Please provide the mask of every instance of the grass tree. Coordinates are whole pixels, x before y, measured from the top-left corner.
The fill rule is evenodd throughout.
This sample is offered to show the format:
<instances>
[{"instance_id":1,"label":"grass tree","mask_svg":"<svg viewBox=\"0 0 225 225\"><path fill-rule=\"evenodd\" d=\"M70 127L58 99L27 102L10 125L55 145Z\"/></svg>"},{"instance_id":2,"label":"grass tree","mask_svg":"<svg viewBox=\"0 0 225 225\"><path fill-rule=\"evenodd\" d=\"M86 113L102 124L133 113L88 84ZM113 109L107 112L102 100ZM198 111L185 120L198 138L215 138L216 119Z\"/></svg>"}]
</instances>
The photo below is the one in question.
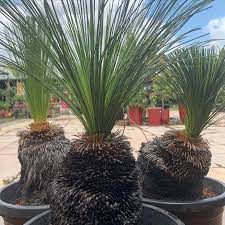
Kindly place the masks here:
<instances>
[{"instance_id":1,"label":"grass tree","mask_svg":"<svg viewBox=\"0 0 225 225\"><path fill-rule=\"evenodd\" d=\"M47 122L50 96L50 91L39 82L34 76L45 80L45 77L50 76L50 72L47 67L49 64L49 58L42 48L42 47L35 36L29 36L23 27L16 27L15 25L6 32L6 37L9 45L13 48L17 49L23 57L19 57L15 52L10 52L10 58L17 66L13 67L14 72L22 82L25 99L34 122L29 125L29 129L24 130L18 133L19 139L18 156L21 166L21 177L19 183L19 188L22 194L19 204L30 204L35 205L48 204L47 193L46 191L49 185L51 178L58 172L59 164L70 148L70 141L65 138L63 129L62 128ZM27 17L28 24L40 34L41 32L37 24L31 17ZM35 61L29 51L30 49L35 53L35 58L39 61ZM46 39L42 33L42 38L49 47L47 39ZM35 75L33 76L27 76L27 72ZM23 67L23 71L19 69Z\"/></svg>"},{"instance_id":2,"label":"grass tree","mask_svg":"<svg viewBox=\"0 0 225 225\"><path fill-rule=\"evenodd\" d=\"M46 82L34 74L27 73L37 79L58 96L68 105L84 126L84 132L73 143L70 151L62 164L61 171L55 179L51 188L52 193L50 199L52 209L51 224L64 225L77 224L81 225L94 224L112 224L116 225L125 224L138 224L141 214L141 206L140 193L137 169L130 145L124 136L112 130L121 112L141 89L146 80L152 75L161 70L164 65L158 66L159 57L175 47L175 43L182 42L188 33L183 34L177 33L193 15L205 9L212 0L154 0L147 2L143 0L120 0L116 1L102 0L97 1L89 0L66 0L52 1L44 0L43 4L36 0L21 0L20 9L13 1L0 2L1 11L11 22L26 28L28 23L24 18L25 13L33 16L50 43L52 48L48 47L36 30L28 31L30 36L38 37L54 68L52 72L54 83L51 78ZM0 43L7 49L23 57L17 50L6 43L3 35L0 39ZM14 62L4 56L0 59L7 65L14 66ZM67 97L63 90L67 90ZM35 63L39 62L37 57Z\"/></svg>"},{"instance_id":3,"label":"grass tree","mask_svg":"<svg viewBox=\"0 0 225 225\"><path fill-rule=\"evenodd\" d=\"M178 50L168 56L168 60L175 61L167 69L162 83L169 86L172 91L184 104L187 112L184 130L174 130L166 132L164 135L142 146L138 161L142 171L143 189L145 197L166 198L184 200L198 199L203 197L203 180L209 170L211 162L211 154L208 142L203 138L202 133L204 130L221 119L220 113L225 107L225 101L219 101L220 95L224 92L225 78L225 50L218 51L214 48L201 48L193 47L186 49Z\"/></svg>"}]
</instances>

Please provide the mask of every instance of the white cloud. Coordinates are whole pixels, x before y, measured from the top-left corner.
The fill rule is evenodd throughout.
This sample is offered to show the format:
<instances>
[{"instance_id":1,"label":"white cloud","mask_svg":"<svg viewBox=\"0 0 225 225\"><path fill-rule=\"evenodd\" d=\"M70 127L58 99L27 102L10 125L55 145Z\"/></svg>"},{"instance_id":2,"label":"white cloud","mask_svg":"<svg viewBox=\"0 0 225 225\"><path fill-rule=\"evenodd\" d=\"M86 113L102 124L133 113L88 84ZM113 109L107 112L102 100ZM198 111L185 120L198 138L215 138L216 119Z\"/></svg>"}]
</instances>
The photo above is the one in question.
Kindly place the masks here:
<instances>
[{"instance_id":1,"label":"white cloud","mask_svg":"<svg viewBox=\"0 0 225 225\"><path fill-rule=\"evenodd\" d=\"M206 28L207 30L210 34L210 38L213 39L225 39L225 17L221 17L223 18L217 18L210 20ZM217 40L213 42L212 41L211 45L215 45L220 47L224 47L225 45L225 40Z\"/></svg>"}]
</instances>

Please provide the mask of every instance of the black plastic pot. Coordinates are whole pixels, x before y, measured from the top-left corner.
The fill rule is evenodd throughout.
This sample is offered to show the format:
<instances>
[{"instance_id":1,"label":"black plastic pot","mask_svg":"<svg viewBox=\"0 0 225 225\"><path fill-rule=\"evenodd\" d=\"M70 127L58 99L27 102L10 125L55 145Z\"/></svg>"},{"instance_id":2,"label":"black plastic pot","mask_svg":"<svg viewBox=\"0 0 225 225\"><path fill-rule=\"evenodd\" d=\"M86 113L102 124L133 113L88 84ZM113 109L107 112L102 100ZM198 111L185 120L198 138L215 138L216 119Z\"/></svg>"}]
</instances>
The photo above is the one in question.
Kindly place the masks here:
<instances>
[{"instance_id":1,"label":"black plastic pot","mask_svg":"<svg viewBox=\"0 0 225 225\"><path fill-rule=\"evenodd\" d=\"M156 207L143 204L144 209L144 213L143 220L140 225L184 225L180 220L170 213ZM23 225L48 225L50 221L49 220L49 215L50 211L47 211L35 217Z\"/></svg>"},{"instance_id":2,"label":"black plastic pot","mask_svg":"<svg viewBox=\"0 0 225 225\"><path fill-rule=\"evenodd\" d=\"M48 205L42 206L23 206L17 205L15 204L16 200L20 198L20 193L18 193L18 183L16 182L4 187L0 190L0 216L2 216L4 221L5 225L22 225L29 220L39 214L47 210L49 210L49 206Z\"/></svg>"},{"instance_id":3,"label":"black plastic pot","mask_svg":"<svg viewBox=\"0 0 225 225\"><path fill-rule=\"evenodd\" d=\"M225 184L217 180L210 178L204 178L204 186L213 192L217 193L217 196L212 198L194 201L186 202L164 201L152 199L143 199L143 202L147 204L156 206L166 210L172 213L182 220L185 225L222 225L224 207L225 203Z\"/></svg>"}]
</instances>

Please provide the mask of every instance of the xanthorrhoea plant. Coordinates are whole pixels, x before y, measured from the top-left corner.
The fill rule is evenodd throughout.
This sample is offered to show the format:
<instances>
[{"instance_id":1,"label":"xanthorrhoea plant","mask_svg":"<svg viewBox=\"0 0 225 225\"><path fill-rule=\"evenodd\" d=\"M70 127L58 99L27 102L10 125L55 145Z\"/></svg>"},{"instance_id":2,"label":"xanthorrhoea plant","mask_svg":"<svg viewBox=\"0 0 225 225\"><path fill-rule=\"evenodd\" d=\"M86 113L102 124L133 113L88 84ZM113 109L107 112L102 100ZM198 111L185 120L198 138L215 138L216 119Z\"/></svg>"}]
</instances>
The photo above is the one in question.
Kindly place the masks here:
<instances>
[{"instance_id":1,"label":"xanthorrhoea plant","mask_svg":"<svg viewBox=\"0 0 225 225\"><path fill-rule=\"evenodd\" d=\"M203 179L207 174L209 170L211 162L211 155L207 141L202 138L202 131L222 118L218 115L225 107L225 102L217 101L224 89L225 81L225 50L218 51L214 48L201 48L191 47L193 48L179 50L169 55L167 59L174 61L165 72L162 82L169 86L170 88L184 104L187 112L184 130L178 130L167 132L162 136L143 146L138 161L140 166L145 175L143 178L143 185L144 195L147 197L169 198L187 200L201 198L203 194Z\"/></svg>"},{"instance_id":2,"label":"xanthorrhoea plant","mask_svg":"<svg viewBox=\"0 0 225 225\"><path fill-rule=\"evenodd\" d=\"M36 0L21 0L22 4L19 8L13 1L0 2L1 12L13 23L27 28L27 22L24 18L24 12L34 17L51 44L51 48L45 44L39 34L35 31L28 31L29 35L37 37L55 69L51 71L55 82L50 78L47 83L36 76L43 84L67 103L84 126L84 134L75 140L70 152L67 156L62 165L61 171L53 184L51 200L52 212L52 224L77 224L81 225L94 224L112 224L116 225L127 224L137 224L141 215L141 202L139 196L138 176L134 160L129 143L121 135L111 132L118 118L122 108L125 108L142 87L146 80L152 75L161 70L164 65L158 63L160 56L165 54L172 49L177 41L181 42L188 32L179 36L178 32L193 15L203 10L213 0L154 0L147 2L143 0L120 0L116 1L102 0L61 0L57 1L45 0L40 3ZM6 49L14 52L22 58L24 57L20 52L8 45L1 35L0 42ZM0 57L3 62L12 67L16 66L13 61L4 57ZM69 97L63 94L66 89ZM35 75L28 73L31 77ZM31 49L31 53L35 54Z\"/></svg>"},{"instance_id":3,"label":"xanthorrhoea plant","mask_svg":"<svg viewBox=\"0 0 225 225\"><path fill-rule=\"evenodd\" d=\"M34 121L30 126L30 128L19 133L18 157L21 164L21 175L19 188L22 193L22 202L26 204L38 205L43 204L48 204L47 193L46 191L52 178L57 172L59 168L59 164L70 148L70 142L65 138L63 128L47 123L50 94L49 90L40 83L35 77L39 77L43 79L50 74L47 66L50 62L48 57L43 50L42 47L35 37L27 35L27 31L21 27L12 26L10 31L6 31L6 37L10 46L18 50L24 57L22 58L17 56L16 52L10 52L11 59L21 68L28 73L36 74L34 77L30 76L14 67L14 71L18 78L22 80L25 98L31 114L31 116ZM43 41L48 45L47 40L32 17L27 17L27 23L40 34L42 34ZM32 55L28 52L32 49L35 53L35 59L38 59L39 61L32 60Z\"/></svg>"}]
</instances>

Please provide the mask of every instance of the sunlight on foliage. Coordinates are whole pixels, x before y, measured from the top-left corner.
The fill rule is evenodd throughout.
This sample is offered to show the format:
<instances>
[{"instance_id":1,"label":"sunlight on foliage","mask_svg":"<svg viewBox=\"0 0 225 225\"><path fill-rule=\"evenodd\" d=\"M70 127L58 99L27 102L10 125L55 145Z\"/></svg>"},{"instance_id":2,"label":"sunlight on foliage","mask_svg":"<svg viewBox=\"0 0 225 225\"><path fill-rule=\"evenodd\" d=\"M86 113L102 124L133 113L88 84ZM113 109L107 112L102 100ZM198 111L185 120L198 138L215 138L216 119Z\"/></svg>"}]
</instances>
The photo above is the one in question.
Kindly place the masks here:
<instances>
[{"instance_id":1,"label":"sunlight on foliage","mask_svg":"<svg viewBox=\"0 0 225 225\"><path fill-rule=\"evenodd\" d=\"M203 130L222 119L219 115L225 108L225 101L218 101L224 92L225 78L225 50L218 51L218 49L212 48L199 48L191 47L193 48L179 50L169 55L168 59L174 61L174 64L170 65L163 80L171 87L172 91L176 94L179 99L185 106L187 113L185 121L185 129L186 135L196 138L200 135Z\"/></svg>"},{"instance_id":2,"label":"sunlight on foliage","mask_svg":"<svg viewBox=\"0 0 225 225\"><path fill-rule=\"evenodd\" d=\"M49 90L40 83L38 79L45 79L45 77L49 76L47 67L49 63L48 57L44 52L40 43L35 36L28 35L27 30L23 26L19 27L13 26L6 33L7 40L10 47L15 49L15 51L9 52L11 59L18 65L11 68L18 79L22 80L22 84L23 86L25 99L27 103L33 119L34 119L34 122L41 122L46 121L48 115L48 111L50 96ZM31 17L27 17L27 24L37 31L40 35L42 32L37 25L35 21ZM19 56L16 52L17 51L21 53L23 57ZM42 41L45 37L42 33ZM35 58L32 53L32 52L35 52ZM32 74L32 76L28 76L27 74ZM47 44L46 38L45 43ZM23 70L21 73L21 69Z\"/></svg>"},{"instance_id":3,"label":"sunlight on foliage","mask_svg":"<svg viewBox=\"0 0 225 225\"><path fill-rule=\"evenodd\" d=\"M27 30L27 34L38 39L54 67L51 72L55 78L46 81L34 74L28 74L38 79L55 94L59 96L71 109L83 124L87 135L109 135L114 126L121 111L120 109L124 109L143 86L146 80L158 73L165 65L159 64L159 58L169 52L176 47L176 43L183 43L187 41L187 34L198 29L191 30L184 33L179 32L186 22L194 15L204 10L214 0L154 0L147 2L143 0L132 1L128 0L109 1L105 0L77 0L57 1L57 9L55 1L43 0L44 6L40 0L21 0L20 8L13 0L9 0L4 3L0 2L1 11L7 18L20 27ZM46 44L39 32L28 25L25 15L33 16L50 43L51 47ZM0 42L5 48L23 58L20 52L5 41L5 37L1 33ZM36 66L40 60L31 48L29 52L32 56L24 56L32 59ZM18 67L13 61L2 56L0 60L11 67ZM24 44L22 39L20 44Z\"/></svg>"}]
</instances>

